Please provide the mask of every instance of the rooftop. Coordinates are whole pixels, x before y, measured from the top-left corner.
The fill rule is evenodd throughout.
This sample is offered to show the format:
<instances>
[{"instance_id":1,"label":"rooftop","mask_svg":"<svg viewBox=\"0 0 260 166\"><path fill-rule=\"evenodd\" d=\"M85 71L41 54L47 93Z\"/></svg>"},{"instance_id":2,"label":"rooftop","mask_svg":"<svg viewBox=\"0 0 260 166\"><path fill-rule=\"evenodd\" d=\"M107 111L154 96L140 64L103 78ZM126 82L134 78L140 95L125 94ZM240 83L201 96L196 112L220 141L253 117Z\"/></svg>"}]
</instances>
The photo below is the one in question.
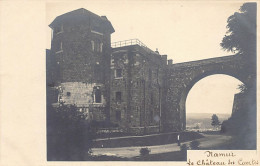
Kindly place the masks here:
<instances>
[{"instance_id":1,"label":"rooftop","mask_svg":"<svg viewBox=\"0 0 260 166\"><path fill-rule=\"evenodd\" d=\"M77 24L87 23L93 27L94 28L103 28L103 30L106 30L110 32L111 33L115 32L115 31L111 23L107 18L106 16L98 16L97 14L93 13L90 11L83 8L79 8L81 9L74 10L63 14L56 17L49 26L53 29L54 27L59 26L65 23L69 23L73 25L79 25Z\"/></svg>"},{"instance_id":2,"label":"rooftop","mask_svg":"<svg viewBox=\"0 0 260 166\"><path fill-rule=\"evenodd\" d=\"M155 52L149 48L138 39L131 39L127 40L119 41L111 43L111 47L114 48L124 47L127 46L138 45L143 48L147 51L151 52Z\"/></svg>"}]
</instances>

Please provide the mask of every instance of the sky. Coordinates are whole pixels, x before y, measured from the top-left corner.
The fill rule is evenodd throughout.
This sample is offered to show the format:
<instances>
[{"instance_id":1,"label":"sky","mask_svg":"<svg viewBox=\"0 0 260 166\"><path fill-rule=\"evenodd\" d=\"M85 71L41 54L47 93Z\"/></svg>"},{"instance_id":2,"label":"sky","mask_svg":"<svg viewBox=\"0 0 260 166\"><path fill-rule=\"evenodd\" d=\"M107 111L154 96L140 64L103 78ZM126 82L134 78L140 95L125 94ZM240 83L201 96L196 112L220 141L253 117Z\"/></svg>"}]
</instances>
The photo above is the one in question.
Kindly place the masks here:
<instances>
[{"instance_id":1,"label":"sky","mask_svg":"<svg viewBox=\"0 0 260 166\"><path fill-rule=\"evenodd\" d=\"M186 111L188 114L191 113L199 113L222 114L227 114L231 115L232 111L233 102L234 98L234 94L240 92L238 88L237 90L239 84L243 83L233 77L221 74L217 74L219 75L215 75L209 76L201 80L193 86L187 97L186 104Z\"/></svg>"},{"instance_id":2,"label":"sky","mask_svg":"<svg viewBox=\"0 0 260 166\"><path fill-rule=\"evenodd\" d=\"M169 59L173 59L173 63L179 63L229 55L232 53L225 52L221 49L220 44L222 39L226 32L227 18L231 15L238 11L242 3L234 2L193 2L155 1L111 1L107 2L103 1L84 3L79 2L67 3L47 3L46 8L46 12L47 48L50 48L51 34L51 30L48 26L57 16L79 8L84 8L100 16L105 15L111 22L115 30L112 36L112 42L138 38L140 40L152 50L158 49L161 54L167 54ZM186 102L186 109L188 113L224 113L231 114L233 102L234 93L238 93L237 86L242 83L233 77L222 75L215 75L205 78L200 81L191 89Z\"/></svg>"}]
</instances>

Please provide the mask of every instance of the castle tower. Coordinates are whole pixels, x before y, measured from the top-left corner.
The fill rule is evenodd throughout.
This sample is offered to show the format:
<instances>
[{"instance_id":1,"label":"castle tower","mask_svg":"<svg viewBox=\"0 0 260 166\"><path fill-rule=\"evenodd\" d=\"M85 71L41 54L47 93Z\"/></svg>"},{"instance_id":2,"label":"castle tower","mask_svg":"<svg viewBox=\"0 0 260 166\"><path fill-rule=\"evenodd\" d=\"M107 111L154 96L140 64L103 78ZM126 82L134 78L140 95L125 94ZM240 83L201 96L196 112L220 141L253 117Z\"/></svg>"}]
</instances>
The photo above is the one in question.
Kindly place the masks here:
<instances>
[{"instance_id":1,"label":"castle tower","mask_svg":"<svg viewBox=\"0 0 260 166\"><path fill-rule=\"evenodd\" d=\"M58 103L70 104L74 104L81 110L90 115L91 119L100 120L104 120L109 113L109 90L110 70L111 38L111 34L115 31L109 20L104 16L99 16L85 9L81 8L56 17L53 22L49 25L52 30L52 37L50 54L51 58L55 63L51 66L52 70L51 74L52 78L47 81L57 89L58 89Z\"/></svg>"}]
</instances>

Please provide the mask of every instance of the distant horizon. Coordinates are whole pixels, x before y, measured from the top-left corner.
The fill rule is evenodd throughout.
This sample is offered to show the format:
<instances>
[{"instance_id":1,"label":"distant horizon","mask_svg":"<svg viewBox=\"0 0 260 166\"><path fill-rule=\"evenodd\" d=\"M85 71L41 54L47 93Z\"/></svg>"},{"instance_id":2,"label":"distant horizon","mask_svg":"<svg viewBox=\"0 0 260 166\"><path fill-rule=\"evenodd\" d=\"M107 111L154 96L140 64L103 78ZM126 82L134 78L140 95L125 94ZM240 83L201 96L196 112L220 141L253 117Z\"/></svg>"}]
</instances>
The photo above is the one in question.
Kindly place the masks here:
<instances>
[{"instance_id":1,"label":"distant horizon","mask_svg":"<svg viewBox=\"0 0 260 166\"><path fill-rule=\"evenodd\" d=\"M210 114L223 115L230 115L227 113L185 113L188 114Z\"/></svg>"}]
</instances>

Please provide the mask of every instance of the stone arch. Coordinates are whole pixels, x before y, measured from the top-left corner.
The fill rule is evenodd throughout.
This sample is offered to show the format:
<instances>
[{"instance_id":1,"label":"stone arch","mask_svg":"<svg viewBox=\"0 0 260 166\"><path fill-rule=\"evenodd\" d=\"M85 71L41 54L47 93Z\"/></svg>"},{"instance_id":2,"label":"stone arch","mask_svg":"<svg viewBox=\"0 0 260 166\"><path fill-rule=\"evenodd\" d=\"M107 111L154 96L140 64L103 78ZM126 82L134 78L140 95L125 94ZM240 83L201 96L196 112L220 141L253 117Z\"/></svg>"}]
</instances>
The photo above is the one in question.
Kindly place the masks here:
<instances>
[{"instance_id":1,"label":"stone arch","mask_svg":"<svg viewBox=\"0 0 260 166\"><path fill-rule=\"evenodd\" d=\"M181 93L181 95L178 102L179 104L180 119L182 123L180 127L181 127L181 131L182 130L186 129L186 103L187 97L190 91L195 84L201 80L209 76L211 76L219 74L227 75L233 77L237 79L243 83L245 84L246 80L237 73L232 73L228 71L210 71L204 72L203 70L203 72L197 75L193 78L188 83L183 89Z\"/></svg>"},{"instance_id":2,"label":"stone arch","mask_svg":"<svg viewBox=\"0 0 260 166\"><path fill-rule=\"evenodd\" d=\"M245 63L246 61L240 56L234 55L230 55L232 56L227 56L214 58L195 61L173 64L168 65L167 68L165 84L164 91L162 111L162 116L163 122L162 126L164 131L178 131L186 129L186 102L187 96L191 88L200 80L208 76L218 74L222 74L226 75L231 76L239 80L246 85L249 85L252 80L254 81L247 69Z\"/></svg>"}]
</instances>

